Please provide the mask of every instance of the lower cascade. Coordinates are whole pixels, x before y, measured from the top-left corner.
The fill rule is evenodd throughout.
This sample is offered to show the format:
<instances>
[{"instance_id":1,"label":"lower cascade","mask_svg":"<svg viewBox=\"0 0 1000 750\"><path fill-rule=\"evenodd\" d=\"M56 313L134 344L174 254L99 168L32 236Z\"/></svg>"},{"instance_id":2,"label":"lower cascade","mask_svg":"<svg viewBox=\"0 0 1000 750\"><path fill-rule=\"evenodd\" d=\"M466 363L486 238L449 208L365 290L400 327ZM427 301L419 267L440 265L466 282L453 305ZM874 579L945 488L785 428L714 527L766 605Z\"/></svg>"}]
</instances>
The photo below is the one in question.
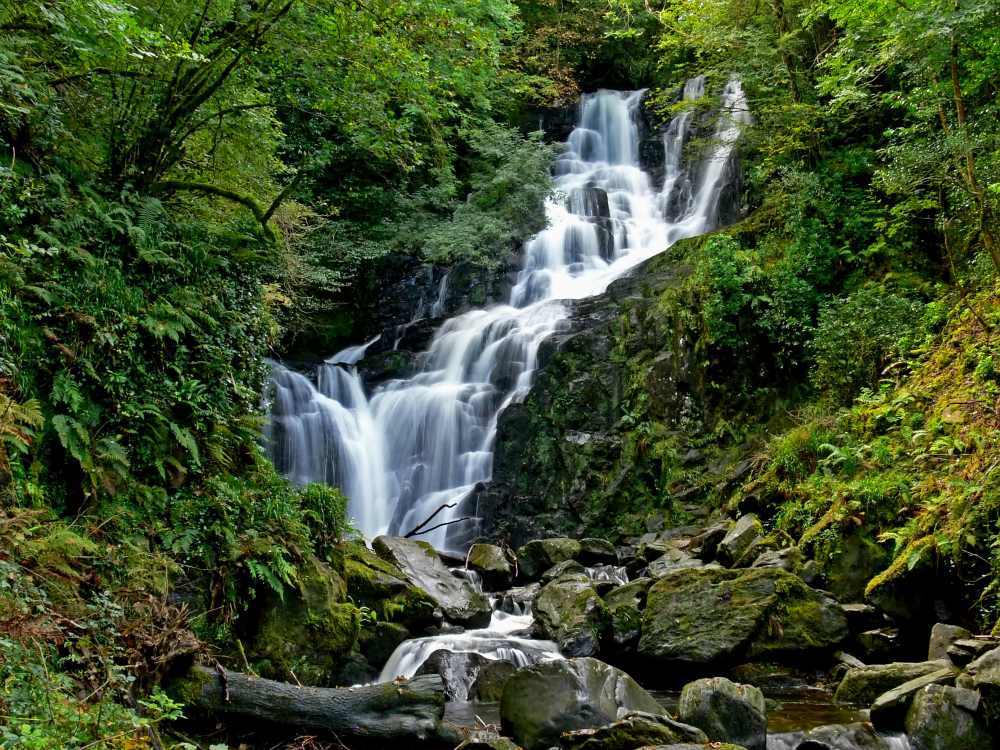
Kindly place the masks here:
<instances>
[{"instance_id":1,"label":"lower cascade","mask_svg":"<svg viewBox=\"0 0 1000 750\"><path fill-rule=\"evenodd\" d=\"M437 510L444 508L420 537L442 550L448 546L449 522L456 521L460 503L478 483L490 480L498 416L506 405L524 398L530 388L541 342L565 323L570 311L560 300L580 299L602 293L609 283L678 240L717 228L724 193L734 178L734 150L742 126L751 120L739 80L731 79L722 91L714 137L703 160L684 159L697 122L690 110L673 119L663 136L665 176L657 186L639 165L639 111L644 92L599 91L581 98L578 121L555 165L555 192L546 205L548 227L525 244L521 269L507 304L467 312L442 322L422 358L420 371L411 378L388 381L369 394L355 366L372 342L340 351L318 367L314 380L279 363L273 364L270 416L266 437L272 459L280 471L296 483L320 482L339 486L349 498L351 516L364 536L407 533ZM695 100L704 96L704 78L696 77L684 87L684 99ZM429 308L433 316L441 314L440 300Z\"/></svg>"}]
</instances>

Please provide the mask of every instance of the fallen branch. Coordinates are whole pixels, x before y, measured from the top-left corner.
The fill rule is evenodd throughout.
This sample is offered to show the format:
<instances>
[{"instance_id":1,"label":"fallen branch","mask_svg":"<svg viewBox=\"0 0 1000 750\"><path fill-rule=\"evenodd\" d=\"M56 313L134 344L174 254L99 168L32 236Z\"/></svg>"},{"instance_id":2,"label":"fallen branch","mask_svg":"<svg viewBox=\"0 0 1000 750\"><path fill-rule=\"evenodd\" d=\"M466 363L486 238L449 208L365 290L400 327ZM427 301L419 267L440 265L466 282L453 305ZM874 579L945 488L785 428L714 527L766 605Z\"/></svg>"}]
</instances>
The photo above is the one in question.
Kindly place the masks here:
<instances>
[{"instance_id":1,"label":"fallen branch","mask_svg":"<svg viewBox=\"0 0 1000 750\"><path fill-rule=\"evenodd\" d=\"M422 522L416 526L409 532L403 535L403 538L410 538L416 535L427 524L443 510L447 508L451 508L455 507L456 503L444 503Z\"/></svg>"},{"instance_id":2,"label":"fallen branch","mask_svg":"<svg viewBox=\"0 0 1000 750\"><path fill-rule=\"evenodd\" d=\"M474 520L474 517L470 516L466 516L460 518L440 523L433 526L418 533L425 534L440 528L453 524L461 523L465 521Z\"/></svg>"}]
</instances>

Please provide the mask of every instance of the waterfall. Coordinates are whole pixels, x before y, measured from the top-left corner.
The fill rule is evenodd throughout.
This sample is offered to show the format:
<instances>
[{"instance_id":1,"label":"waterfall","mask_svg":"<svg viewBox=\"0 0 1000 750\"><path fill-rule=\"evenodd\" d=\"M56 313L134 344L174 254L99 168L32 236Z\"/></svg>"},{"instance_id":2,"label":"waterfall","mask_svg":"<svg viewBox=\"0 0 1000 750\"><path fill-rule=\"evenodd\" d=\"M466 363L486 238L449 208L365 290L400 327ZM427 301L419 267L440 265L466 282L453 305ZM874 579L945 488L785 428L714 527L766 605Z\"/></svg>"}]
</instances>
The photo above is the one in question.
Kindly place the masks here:
<instances>
[{"instance_id":1,"label":"waterfall","mask_svg":"<svg viewBox=\"0 0 1000 750\"><path fill-rule=\"evenodd\" d=\"M421 371L411 378L386 382L367 397L355 364L363 355L364 347L347 348L318 367L315 381L274 362L267 445L278 470L295 482L324 482L341 486L350 501L350 513L365 536L406 533L445 503L453 506L436 516L435 523L455 520L461 502L479 482L490 480L498 414L510 403L524 398L530 387L540 343L563 324L569 313L561 301L601 294L610 282L677 240L715 228L740 128L750 120L739 81L728 82L720 102L721 113L710 155L696 170L684 165L682 150L692 125L691 111L674 118L663 138L668 172L663 185L654 187L638 162L640 135L638 111L644 92L599 91L581 98L578 124L554 167L556 193L546 204L548 227L525 244L523 265L507 304L468 312L443 322L421 360ZM702 98L705 80L699 76L685 86L686 100ZM439 548L445 548L446 527L421 536ZM442 312L448 277L444 277L433 314Z\"/></svg>"}]
</instances>

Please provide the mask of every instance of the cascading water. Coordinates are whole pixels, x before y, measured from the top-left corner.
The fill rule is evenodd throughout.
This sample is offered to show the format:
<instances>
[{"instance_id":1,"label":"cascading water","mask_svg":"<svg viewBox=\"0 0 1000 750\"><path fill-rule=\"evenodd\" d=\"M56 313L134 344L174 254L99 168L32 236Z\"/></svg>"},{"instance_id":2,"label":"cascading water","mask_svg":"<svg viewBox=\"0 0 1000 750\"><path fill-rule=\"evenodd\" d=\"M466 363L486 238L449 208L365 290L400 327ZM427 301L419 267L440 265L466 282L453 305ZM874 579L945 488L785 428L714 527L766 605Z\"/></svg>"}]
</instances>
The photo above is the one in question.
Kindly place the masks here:
<instances>
[{"instance_id":1,"label":"cascading water","mask_svg":"<svg viewBox=\"0 0 1000 750\"><path fill-rule=\"evenodd\" d=\"M350 513L365 536L407 532L444 504L455 504L435 518L435 524L455 520L456 508L477 483L490 479L498 413L510 402L524 398L530 386L539 346L569 315L561 301L600 294L611 281L679 239L715 228L739 129L750 120L740 83L734 79L725 87L712 152L695 170L682 159L694 117L689 111L675 118L664 135L666 174L663 186L654 186L638 162L640 136L637 113L644 92L601 91L582 97L579 121L555 167L555 195L547 204L548 227L525 245L524 264L507 304L468 312L443 323L422 358L421 371L412 378L387 382L368 397L354 365L364 354L363 346L345 350L318 367L315 382L277 363L273 365L274 393L267 436L273 460L280 471L295 482L323 482L340 486L350 500ZM683 94L689 100L703 97L704 80L689 80ZM421 537L443 549L447 529L441 526Z\"/></svg>"}]
</instances>

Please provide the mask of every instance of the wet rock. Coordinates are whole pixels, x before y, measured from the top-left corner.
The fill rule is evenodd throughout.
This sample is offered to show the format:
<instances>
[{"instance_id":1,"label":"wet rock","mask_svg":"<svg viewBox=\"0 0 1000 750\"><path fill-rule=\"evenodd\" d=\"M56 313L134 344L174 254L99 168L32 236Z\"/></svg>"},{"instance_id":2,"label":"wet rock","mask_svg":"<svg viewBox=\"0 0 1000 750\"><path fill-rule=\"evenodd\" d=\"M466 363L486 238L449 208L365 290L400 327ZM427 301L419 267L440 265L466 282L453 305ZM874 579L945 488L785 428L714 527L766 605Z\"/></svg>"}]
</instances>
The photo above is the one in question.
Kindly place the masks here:
<instances>
[{"instance_id":1,"label":"wet rock","mask_svg":"<svg viewBox=\"0 0 1000 750\"><path fill-rule=\"evenodd\" d=\"M736 661L744 658L759 659L772 655L813 653L831 649L847 636L846 619L836 603L821 593L808 587L794 575L778 569L731 570L703 568L677 570L660 579L649 590L639 646L640 655L659 662L701 665Z\"/></svg>"},{"instance_id":2,"label":"wet rock","mask_svg":"<svg viewBox=\"0 0 1000 750\"><path fill-rule=\"evenodd\" d=\"M479 671L470 694L481 702L500 702L504 686L517 669L511 662L488 660L480 666Z\"/></svg>"},{"instance_id":3,"label":"wet rock","mask_svg":"<svg viewBox=\"0 0 1000 750\"><path fill-rule=\"evenodd\" d=\"M953 664L960 667L965 666L987 652L1000 646L1000 640L992 637L983 636L979 637L959 639L949 645L946 651L947 656Z\"/></svg>"},{"instance_id":4,"label":"wet rock","mask_svg":"<svg viewBox=\"0 0 1000 750\"><path fill-rule=\"evenodd\" d=\"M914 696L926 686L954 682L958 670L949 666L909 681L882 694L872 704L870 710L871 721L875 727L881 730L895 730L901 728L908 708Z\"/></svg>"},{"instance_id":5,"label":"wet rock","mask_svg":"<svg viewBox=\"0 0 1000 750\"><path fill-rule=\"evenodd\" d=\"M534 604L537 630L542 637L555 641L565 656L593 656L599 652L602 643L609 633L611 620L607 606L587 580L557 579L543 586Z\"/></svg>"},{"instance_id":6,"label":"wet rock","mask_svg":"<svg viewBox=\"0 0 1000 750\"><path fill-rule=\"evenodd\" d=\"M758 555L750 567L757 568L778 568L790 572L794 572L798 567L801 554L797 547L787 547L782 549L766 551Z\"/></svg>"},{"instance_id":7,"label":"wet rock","mask_svg":"<svg viewBox=\"0 0 1000 750\"><path fill-rule=\"evenodd\" d=\"M541 588L540 583L532 583L525 586L517 587L509 589L501 594L498 598L498 609L509 614L523 614L530 609Z\"/></svg>"},{"instance_id":8,"label":"wet rock","mask_svg":"<svg viewBox=\"0 0 1000 750\"><path fill-rule=\"evenodd\" d=\"M989 748L991 744L990 734L979 711L980 695L976 691L938 685L929 685L916 693L905 720L905 729L914 750L963 750L975 748Z\"/></svg>"},{"instance_id":9,"label":"wet rock","mask_svg":"<svg viewBox=\"0 0 1000 750\"><path fill-rule=\"evenodd\" d=\"M847 603L841 605L841 608L847 618L849 630L853 633L859 633L876 628L882 621L881 615L876 608L871 605L863 603Z\"/></svg>"},{"instance_id":10,"label":"wet rock","mask_svg":"<svg viewBox=\"0 0 1000 750\"><path fill-rule=\"evenodd\" d=\"M721 522L705 529L692 538L689 548L690 553L705 562L710 562L715 559L719 545L729 532L732 524L728 522Z\"/></svg>"},{"instance_id":11,"label":"wet rock","mask_svg":"<svg viewBox=\"0 0 1000 750\"><path fill-rule=\"evenodd\" d=\"M660 704L625 672L592 658L579 658L540 663L516 672L505 684L501 704L502 731L528 750L540 750L557 745L563 732L603 726L632 711L642 711L654 714L664 713Z\"/></svg>"},{"instance_id":12,"label":"wet rock","mask_svg":"<svg viewBox=\"0 0 1000 750\"><path fill-rule=\"evenodd\" d=\"M704 566L703 562L680 549L671 547L661 556L649 563L647 570L650 577L658 579L672 571L684 568L699 568Z\"/></svg>"},{"instance_id":13,"label":"wet rock","mask_svg":"<svg viewBox=\"0 0 1000 750\"><path fill-rule=\"evenodd\" d=\"M611 614L611 625L612 639L617 647L624 650L631 650L637 644L641 631L642 609L645 605L647 591L654 581L650 578L641 578L618 587L602 596Z\"/></svg>"},{"instance_id":14,"label":"wet rock","mask_svg":"<svg viewBox=\"0 0 1000 750\"><path fill-rule=\"evenodd\" d=\"M467 581L455 577L442 562L432 546L425 542L396 537L380 536L372 544L378 556L396 565L411 584L424 590L441 609L448 620L470 627L481 627L488 624L492 612L487 597L478 591Z\"/></svg>"},{"instance_id":15,"label":"wet rock","mask_svg":"<svg viewBox=\"0 0 1000 750\"><path fill-rule=\"evenodd\" d=\"M932 627L928 649L928 661L948 658L947 650L949 646L957 640L971 638L971 632L959 626L942 623L937 623Z\"/></svg>"},{"instance_id":16,"label":"wet rock","mask_svg":"<svg viewBox=\"0 0 1000 750\"><path fill-rule=\"evenodd\" d=\"M500 736L494 732L482 731L473 731L464 741L455 748L455 750L524 750L512 740L508 738Z\"/></svg>"},{"instance_id":17,"label":"wet rock","mask_svg":"<svg viewBox=\"0 0 1000 750\"><path fill-rule=\"evenodd\" d=\"M755 542L764 535L763 528L756 514L747 514L740 517L718 545L717 555L720 562L729 567L739 561Z\"/></svg>"},{"instance_id":18,"label":"wet rock","mask_svg":"<svg viewBox=\"0 0 1000 750\"><path fill-rule=\"evenodd\" d=\"M902 649L902 641L899 630L895 628L878 628L862 632L856 636L857 644L863 656L863 660L867 662L890 662Z\"/></svg>"},{"instance_id":19,"label":"wet rock","mask_svg":"<svg viewBox=\"0 0 1000 750\"><path fill-rule=\"evenodd\" d=\"M703 730L710 740L728 742L744 746L750 750L765 750L767 729L766 707L763 693L754 686L737 684L723 677L703 678L687 684L682 690L678 707L678 715L681 721Z\"/></svg>"},{"instance_id":20,"label":"wet rock","mask_svg":"<svg viewBox=\"0 0 1000 750\"><path fill-rule=\"evenodd\" d=\"M917 678L937 672L950 665L943 660L928 662L901 662L886 664L877 664L853 668L849 670L839 684L834 697L837 702L861 705L869 705L885 692Z\"/></svg>"},{"instance_id":21,"label":"wet rock","mask_svg":"<svg viewBox=\"0 0 1000 750\"><path fill-rule=\"evenodd\" d=\"M472 682L482 666L490 660L477 653L455 652L445 649L439 649L430 654L417 670L416 675L426 675L430 674L439 675L443 681L446 698L451 701L468 701L471 697L471 688Z\"/></svg>"},{"instance_id":22,"label":"wet rock","mask_svg":"<svg viewBox=\"0 0 1000 750\"><path fill-rule=\"evenodd\" d=\"M793 742L776 744L777 747L787 747L796 750L891 750L894 746L885 738L876 733L869 724L859 722L845 725L828 725L817 727L794 738ZM776 739L782 739L789 735L778 735Z\"/></svg>"},{"instance_id":23,"label":"wet rock","mask_svg":"<svg viewBox=\"0 0 1000 750\"><path fill-rule=\"evenodd\" d=\"M574 560L567 560L553 566L542 574L541 581L543 585L548 583L553 580L563 578L568 579L588 581L590 580L583 565Z\"/></svg>"},{"instance_id":24,"label":"wet rock","mask_svg":"<svg viewBox=\"0 0 1000 750\"><path fill-rule=\"evenodd\" d=\"M576 559L585 565L591 566L608 564L613 565L618 563L618 555L614 545L605 539L593 538L585 538L580 540L580 551Z\"/></svg>"},{"instance_id":25,"label":"wet rock","mask_svg":"<svg viewBox=\"0 0 1000 750\"><path fill-rule=\"evenodd\" d=\"M496 545L479 543L471 546L468 555L468 567L481 575L484 588L489 591L496 591L504 589L510 585L512 578L512 567L502 549Z\"/></svg>"},{"instance_id":26,"label":"wet rock","mask_svg":"<svg viewBox=\"0 0 1000 750\"><path fill-rule=\"evenodd\" d=\"M410 637L410 633L406 627L397 623L379 620L362 628L359 637L359 647L368 662L378 668L385 664L398 645Z\"/></svg>"},{"instance_id":27,"label":"wet rock","mask_svg":"<svg viewBox=\"0 0 1000 750\"><path fill-rule=\"evenodd\" d=\"M561 750L630 750L655 744L698 743L706 743L708 739L700 729L671 719L665 715L640 712L631 712L619 720L602 727L575 730L563 733L560 742Z\"/></svg>"},{"instance_id":28,"label":"wet rock","mask_svg":"<svg viewBox=\"0 0 1000 750\"><path fill-rule=\"evenodd\" d=\"M984 705L984 712L989 723L994 732L1000 732L1000 648L996 648L984 654L976 659L967 666L966 671L972 678L973 687L981 692Z\"/></svg>"},{"instance_id":29,"label":"wet rock","mask_svg":"<svg viewBox=\"0 0 1000 750\"><path fill-rule=\"evenodd\" d=\"M566 538L551 538L530 541L517 550L518 570L519 578L526 581L538 580L544 572L560 562L576 559L581 550L581 543L575 540Z\"/></svg>"}]
</instances>

